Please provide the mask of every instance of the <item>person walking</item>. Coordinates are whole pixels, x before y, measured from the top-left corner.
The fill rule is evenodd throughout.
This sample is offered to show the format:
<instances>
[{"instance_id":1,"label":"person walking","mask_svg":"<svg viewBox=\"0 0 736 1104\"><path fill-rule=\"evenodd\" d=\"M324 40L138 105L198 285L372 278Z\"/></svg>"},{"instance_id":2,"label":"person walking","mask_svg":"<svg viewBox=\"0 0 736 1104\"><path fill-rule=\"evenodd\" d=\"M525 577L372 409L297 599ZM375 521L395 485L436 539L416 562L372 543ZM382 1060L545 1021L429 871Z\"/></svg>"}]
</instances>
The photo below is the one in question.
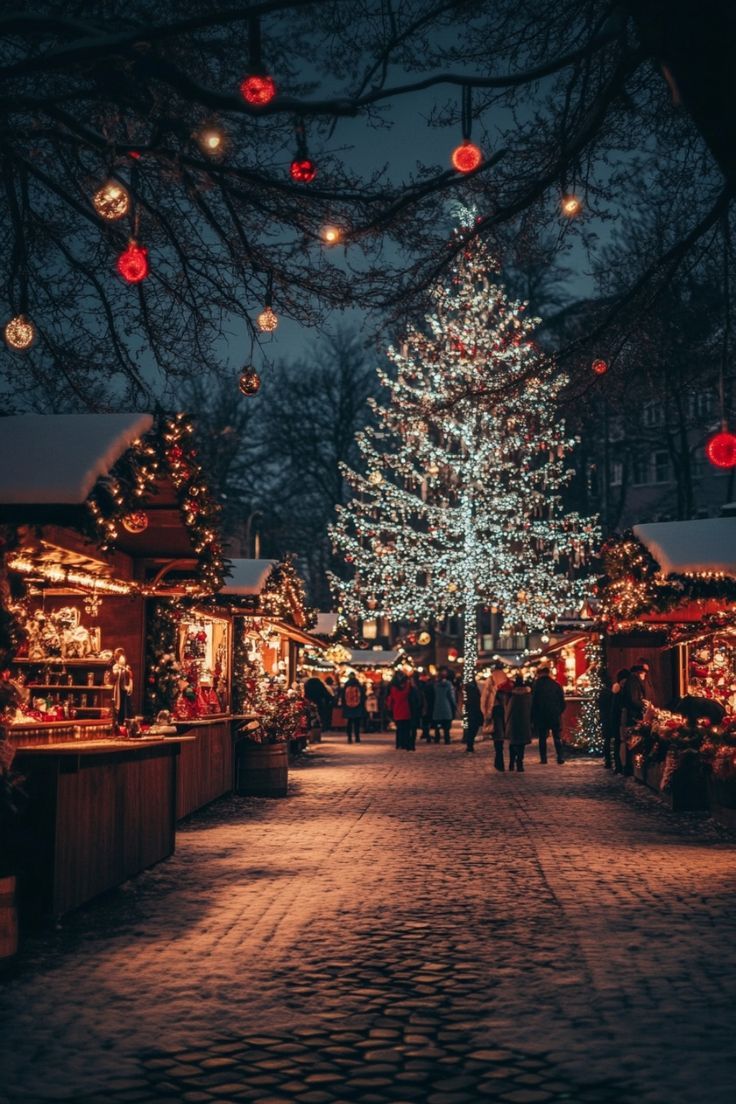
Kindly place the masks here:
<instances>
[{"instance_id":1,"label":"person walking","mask_svg":"<svg viewBox=\"0 0 736 1104\"><path fill-rule=\"evenodd\" d=\"M347 734L347 742L352 744L354 735L356 743L360 742L360 736L361 722L365 716L365 690L353 672L340 689L339 702L346 720Z\"/></svg>"},{"instance_id":2,"label":"person walking","mask_svg":"<svg viewBox=\"0 0 736 1104\"><path fill-rule=\"evenodd\" d=\"M332 713L334 702L334 698L327 686L320 678L313 676L306 680L303 689L304 697L315 705L320 717L321 730L326 731L331 728Z\"/></svg>"},{"instance_id":3,"label":"person walking","mask_svg":"<svg viewBox=\"0 0 736 1104\"><path fill-rule=\"evenodd\" d=\"M410 691L409 700L411 713L410 734L409 742L411 750L415 750L418 730L421 723L422 709L422 695L421 690L420 677L418 672L414 672L410 680Z\"/></svg>"},{"instance_id":4,"label":"person walking","mask_svg":"<svg viewBox=\"0 0 736 1104\"><path fill-rule=\"evenodd\" d=\"M547 763L547 739L550 732L553 738L558 764L564 764L563 748L561 737L561 719L566 706L564 691L558 682L551 677L550 667L546 666L540 668L532 690L531 711L532 724L538 736L540 763Z\"/></svg>"},{"instance_id":5,"label":"person walking","mask_svg":"<svg viewBox=\"0 0 736 1104\"><path fill-rule=\"evenodd\" d=\"M474 743L479 729L483 722L483 715L481 707L481 695L477 682L475 678L465 684L465 732L466 752L474 753Z\"/></svg>"},{"instance_id":6,"label":"person walking","mask_svg":"<svg viewBox=\"0 0 736 1104\"><path fill-rule=\"evenodd\" d=\"M428 743L431 743L431 729L433 714L435 685L432 679L427 673L423 673L420 679L421 707L421 715L420 719L422 732L422 740Z\"/></svg>"},{"instance_id":7,"label":"person walking","mask_svg":"<svg viewBox=\"0 0 736 1104\"><path fill-rule=\"evenodd\" d=\"M395 749L415 750L412 739L412 684L404 672L399 671L392 680L388 691L387 706L391 712L395 724L396 732Z\"/></svg>"},{"instance_id":8,"label":"person walking","mask_svg":"<svg viewBox=\"0 0 736 1104\"><path fill-rule=\"evenodd\" d=\"M612 721L613 695L610 676L605 669L600 675L600 686L598 694L598 707L603 741L604 767L612 770L613 762L613 753L614 731Z\"/></svg>"},{"instance_id":9,"label":"person walking","mask_svg":"<svg viewBox=\"0 0 736 1104\"><path fill-rule=\"evenodd\" d=\"M621 751L622 730L624 723L624 690L631 673L626 669L620 669L616 675L616 679L611 688L612 697L610 711L610 721L613 743L613 765L615 773L622 774L624 769Z\"/></svg>"},{"instance_id":10,"label":"person walking","mask_svg":"<svg viewBox=\"0 0 736 1104\"><path fill-rule=\"evenodd\" d=\"M524 755L526 745L532 743L531 720L531 712L532 692L530 687L526 686L521 675L517 675L514 680L514 686L509 698L509 704L506 727L509 743L509 771L524 772Z\"/></svg>"},{"instance_id":11,"label":"person walking","mask_svg":"<svg viewBox=\"0 0 736 1104\"><path fill-rule=\"evenodd\" d=\"M432 716L434 727L434 742L439 743L441 729L445 744L451 743L450 734L451 723L455 714L456 704L456 699L453 687L442 671L437 679L434 689L434 699Z\"/></svg>"}]
</instances>

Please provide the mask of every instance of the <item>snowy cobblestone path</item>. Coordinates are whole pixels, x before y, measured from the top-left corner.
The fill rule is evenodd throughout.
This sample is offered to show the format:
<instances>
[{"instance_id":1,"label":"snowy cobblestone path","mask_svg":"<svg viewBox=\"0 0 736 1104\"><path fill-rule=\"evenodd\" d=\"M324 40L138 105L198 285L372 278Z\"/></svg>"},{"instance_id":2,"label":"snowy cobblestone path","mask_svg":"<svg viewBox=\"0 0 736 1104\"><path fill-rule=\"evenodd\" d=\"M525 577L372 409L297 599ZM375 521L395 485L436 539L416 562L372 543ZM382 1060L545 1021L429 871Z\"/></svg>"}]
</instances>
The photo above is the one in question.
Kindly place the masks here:
<instances>
[{"instance_id":1,"label":"snowy cobblestone path","mask_svg":"<svg viewBox=\"0 0 736 1104\"><path fill-rule=\"evenodd\" d=\"M85 1104L159 1101L330 1104L336 1101L448 1104L492 1100L507 1104L731 1101L736 1080L736 842L706 821L671 816L651 797L589 762L541 767L531 754L525 777L492 772L486 743L471 758L460 745L419 747L415 755L396 751L384 735L350 748L334 735L292 770L289 800L225 798L183 826L174 857L64 921L63 928L30 941L0 994L0 1101L74 1100Z\"/></svg>"}]
</instances>

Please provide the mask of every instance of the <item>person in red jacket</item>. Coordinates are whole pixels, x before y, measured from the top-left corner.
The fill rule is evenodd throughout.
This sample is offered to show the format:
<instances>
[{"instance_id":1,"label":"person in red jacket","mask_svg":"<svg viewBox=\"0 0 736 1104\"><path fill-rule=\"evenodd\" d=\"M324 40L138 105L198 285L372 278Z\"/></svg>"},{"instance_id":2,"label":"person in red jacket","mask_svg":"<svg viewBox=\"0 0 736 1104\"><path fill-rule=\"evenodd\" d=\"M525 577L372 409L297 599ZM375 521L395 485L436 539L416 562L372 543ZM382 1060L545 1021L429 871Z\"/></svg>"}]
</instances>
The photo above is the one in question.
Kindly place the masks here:
<instances>
[{"instance_id":1,"label":"person in red jacket","mask_svg":"<svg viewBox=\"0 0 736 1104\"><path fill-rule=\"evenodd\" d=\"M396 728L396 749L415 750L414 741L412 737L412 684L403 672L398 672L391 682L387 699L387 705L391 712Z\"/></svg>"}]
</instances>

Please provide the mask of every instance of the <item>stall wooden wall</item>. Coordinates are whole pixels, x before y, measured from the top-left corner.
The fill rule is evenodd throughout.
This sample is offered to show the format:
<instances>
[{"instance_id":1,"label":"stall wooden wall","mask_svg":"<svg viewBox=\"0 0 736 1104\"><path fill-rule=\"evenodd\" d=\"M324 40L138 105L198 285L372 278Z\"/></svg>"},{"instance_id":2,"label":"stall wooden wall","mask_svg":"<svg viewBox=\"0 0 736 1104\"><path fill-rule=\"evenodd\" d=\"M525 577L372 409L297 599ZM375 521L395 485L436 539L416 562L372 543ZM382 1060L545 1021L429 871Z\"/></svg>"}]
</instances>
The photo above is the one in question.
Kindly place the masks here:
<instances>
[{"instance_id":1,"label":"stall wooden wall","mask_svg":"<svg viewBox=\"0 0 736 1104\"><path fill-rule=\"evenodd\" d=\"M234 774L232 726L229 719L179 730L182 737L194 737L190 742L182 742L177 775L177 820L184 817L221 796L232 791Z\"/></svg>"}]
</instances>

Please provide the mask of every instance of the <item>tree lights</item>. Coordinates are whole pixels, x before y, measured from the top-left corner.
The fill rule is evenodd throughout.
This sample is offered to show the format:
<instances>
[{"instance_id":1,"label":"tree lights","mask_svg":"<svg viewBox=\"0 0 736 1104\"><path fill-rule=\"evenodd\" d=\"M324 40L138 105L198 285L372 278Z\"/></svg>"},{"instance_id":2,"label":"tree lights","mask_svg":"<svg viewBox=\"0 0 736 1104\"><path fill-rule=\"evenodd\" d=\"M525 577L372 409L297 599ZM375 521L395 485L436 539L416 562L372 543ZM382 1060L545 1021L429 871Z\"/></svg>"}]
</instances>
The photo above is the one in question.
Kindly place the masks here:
<instances>
[{"instance_id":1,"label":"tree lights","mask_svg":"<svg viewBox=\"0 0 736 1104\"><path fill-rule=\"evenodd\" d=\"M566 381L552 360L541 355L530 336L539 321L525 317L523 304L510 301L501 287L490 282L491 259L483 243L467 241L448 278L431 289L435 307L422 328L408 332L405 344L387 352L395 371L378 370L388 401L374 404L377 422L357 437L367 477L346 469L344 474L353 491L353 499L339 511L331 536L355 574L350 587L333 577L334 588L342 593L345 615L359 619L366 617L366 596L375 595L379 603L375 615L413 621L461 613L464 618L464 658L469 678L477 665L477 607L487 604L502 612L506 627L529 631L546 627L565 609L578 609L589 585L578 572L598 537L597 522L563 511L560 494L572 475L565 459L575 444L556 415L556 401ZM532 373L541 384L533 390L524 385ZM491 396L502 387L505 397L501 404ZM371 477L375 470L384 473L380 484ZM473 355L457 354L460 346ZM415 432L420 419L425 431Z\"/></svg>"},{"instance_id":2,"label":"tree lights","mask_svg":"<svg viewBox=\"0 0 736 1104\"><path fill-rule=\"evenodd\" d=\"M252 367L246 367L241 373L238 382L238 386L241 393L246 396L253 396L259 391L261 384L261 380L259 375Z\"/></svg>"},{"instance_id":3,"label":"tree lights","mask_svg":"<svg viewBox=\"0 0 736 1104\"><path fill-rule=\"evenodd\" d=\"M279 320L277 315L270 304L266 304L263 309L259 314L257 318L257 324L260 331L264 333L272 333L278 328Z\"/></svg>"},{"instance_id":4,"label":"tree lights","mask_svg":"<svg viewBox=\"0 0 736 1104\"><path fill-rule=\"evenodd\" d=\"M3 336L7 346L12 350L18 352L24 352L31 348L37 336L37 332L34 323L25 315L21 314L15 316L8 321L3 330Z\"/></svg>"}]
</instances>

